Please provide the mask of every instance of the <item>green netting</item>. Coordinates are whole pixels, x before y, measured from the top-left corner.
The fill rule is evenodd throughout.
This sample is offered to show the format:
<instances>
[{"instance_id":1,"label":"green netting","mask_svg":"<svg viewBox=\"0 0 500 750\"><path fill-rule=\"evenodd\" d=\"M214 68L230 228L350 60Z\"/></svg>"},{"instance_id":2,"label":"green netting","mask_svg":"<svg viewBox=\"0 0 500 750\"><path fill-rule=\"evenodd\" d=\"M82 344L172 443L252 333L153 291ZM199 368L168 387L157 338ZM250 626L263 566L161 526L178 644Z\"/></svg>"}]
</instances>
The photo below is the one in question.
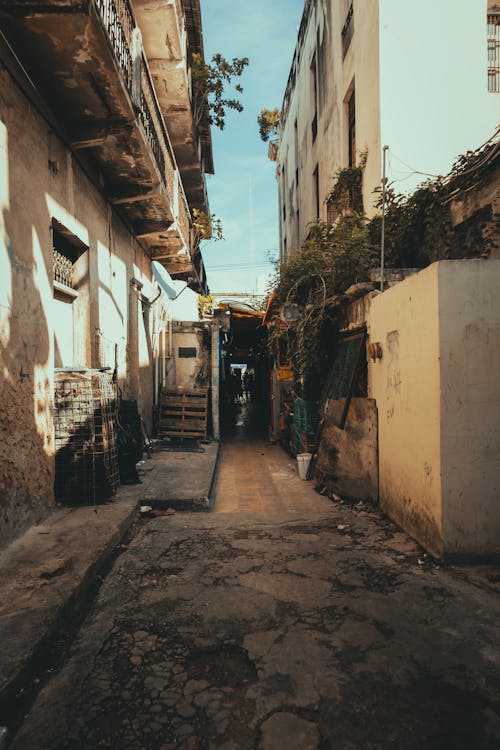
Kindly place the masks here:
<instances>
[{"instance_id":1,"label":"green netting","mask_svg":"<svg viewBox=\"0 0 500 750\"><path fill-rule=\"evenodd\" d=\"M295 453L312 452L314 445L318 420L318 402L314 401L306 401L302 399L296 399L294 402L294 443Z\"/></svg>"},{"instance_id":2,"label":"green netting","mask_svg":"<svg viewBox=\"0 0 500 750\"><path fill-rule=\"evenodd\" d=\"M339 343L336 355L323 394L323 403L327 399L339 399L347 396L357 357L362 341L361 337Z\"/></svg>"}]
</instances>

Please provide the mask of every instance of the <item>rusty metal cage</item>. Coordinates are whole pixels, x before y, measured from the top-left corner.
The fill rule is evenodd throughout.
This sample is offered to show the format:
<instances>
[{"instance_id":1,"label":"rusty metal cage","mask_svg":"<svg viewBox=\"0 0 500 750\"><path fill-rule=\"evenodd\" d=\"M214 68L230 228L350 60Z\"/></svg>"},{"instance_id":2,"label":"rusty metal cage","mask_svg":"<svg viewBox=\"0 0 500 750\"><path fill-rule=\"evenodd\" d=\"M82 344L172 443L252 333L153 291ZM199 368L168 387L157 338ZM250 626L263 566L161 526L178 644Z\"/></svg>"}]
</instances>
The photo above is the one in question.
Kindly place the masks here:
<instances>
[{"instance_id":1,"label":"rusty metal cage","mask_svg":"<svg viewBox=\"0 0 500 750\"><path fill-rule=\"evenodd\" d=\"M103 502L114 495L119 484L119 475L116 445L117 392L110 373L91 370L81 371L58 370L55 374L54 418L55 434L55 492L56 500L65 504L79 504Z\"/></svg>"}]
</instances>

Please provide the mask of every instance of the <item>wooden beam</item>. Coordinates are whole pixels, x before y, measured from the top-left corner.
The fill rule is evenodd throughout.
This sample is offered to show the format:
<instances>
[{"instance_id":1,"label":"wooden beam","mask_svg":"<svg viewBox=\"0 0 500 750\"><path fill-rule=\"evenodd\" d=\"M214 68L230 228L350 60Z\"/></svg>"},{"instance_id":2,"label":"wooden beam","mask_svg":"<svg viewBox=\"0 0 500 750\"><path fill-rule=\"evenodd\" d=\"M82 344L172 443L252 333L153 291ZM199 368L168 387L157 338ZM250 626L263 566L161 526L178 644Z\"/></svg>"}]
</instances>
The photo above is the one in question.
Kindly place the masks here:
<instances>
[{"instance_id":1,"label":"wooden beam","mask_svg":"<svg viewBox=\"0 0 500 750\"><path fill-rule=\"evenodd\" d=\"M89 122L87 126L81 129L71 140L71 148L74 150L81 150L103 145L108 139L115 136L124 134L130 131L131 125L122 119L110 118L109 120L101 121Z\"/></svg>"},{"instance_id":2,"label":"wooden beam","mask_svg":"<svg viewBox=\"0 0 500 750\"><path fill-rule=\"evenodd\" d=\"M112 197L109 201L114 205L118 205L129 204L137 202L146 201L154 199L161 196L162 192L159 185L156 185L151 191L144 193L139 193L128 196Z\"/></svg>"}]
</instances>

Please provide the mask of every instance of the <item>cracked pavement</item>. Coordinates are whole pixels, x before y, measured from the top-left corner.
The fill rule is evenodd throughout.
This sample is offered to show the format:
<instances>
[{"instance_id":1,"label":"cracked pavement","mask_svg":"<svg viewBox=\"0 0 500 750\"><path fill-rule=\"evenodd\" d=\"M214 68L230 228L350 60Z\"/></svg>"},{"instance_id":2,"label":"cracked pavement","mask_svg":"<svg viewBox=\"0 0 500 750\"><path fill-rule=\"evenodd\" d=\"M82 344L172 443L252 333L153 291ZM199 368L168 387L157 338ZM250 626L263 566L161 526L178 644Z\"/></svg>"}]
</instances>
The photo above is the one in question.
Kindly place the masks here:
<instances>
[{"instance_id":1,"label":"cracked pavement","mask_svg":"<svg viewBox=\"0 0 500 750\"><path fill-rule=\"evenodd\" d=\"M318 506L309 508L307 521L296 514L182 514L140 522L132 541L116 561L61 670L45 685L12 745L15 750L75 750L95 748L162 750L173 748L290 750L296 748L432 750L494 750L500 743L500 606L495 592L469 579L460 569L445 569L427 558L418 565L419 547L391 523L368 510L341 509L317 496Z\"/></svg>"}]
</instances>

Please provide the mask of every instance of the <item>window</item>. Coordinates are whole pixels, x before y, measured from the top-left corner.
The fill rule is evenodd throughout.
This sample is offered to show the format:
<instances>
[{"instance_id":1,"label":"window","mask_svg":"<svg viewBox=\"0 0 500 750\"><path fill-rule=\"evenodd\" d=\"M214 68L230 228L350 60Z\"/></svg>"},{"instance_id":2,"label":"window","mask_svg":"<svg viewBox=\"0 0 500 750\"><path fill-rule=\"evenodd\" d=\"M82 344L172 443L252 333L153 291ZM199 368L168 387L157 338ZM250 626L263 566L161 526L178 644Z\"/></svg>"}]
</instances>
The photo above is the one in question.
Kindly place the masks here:
<instances>
[{"instance_id":1,"label":"window","mask_svg":"<svg viewBox=\"0 0 500 750\"><path fill-rule=\"evenodd\" d=\"M345 58L351 42L354 32L354 24L353 5L352 1L347 11L346 19L341 33L342 45L342 50L343 58Z\"/></svg>"},{"instance_id":2,"label":"window","mask_svg":"<svg viewBox=\"0 0 500 750\"><path fill-rule=\"evenodd\" d=\"M319 220L320 212L320 208L319 185L319 165L316 165L313 175L313 182L314 200L315 218Z\"/></svg>"},{"instance_id":3,"label":"window","mask_svg":"<svg viewBox=\"0 0 500 750\"><path fill-rule=\"evenodd\" d=\"M348 100L347 105L348 142L348 167L356 167L356 124L355 101L355 89L353 88Z\"/></svg>"},{"instance_id":4,"label":"window","mask_svg":"<svg viewBox=\"0 0 500 750\"><path fill-rule=\"evenodd\" d=\"M312 108L313 116L311 124L312 138L312 142L314 143L317 136L318 118L317 114L318 110L318 92L317 67L316 52L313 56L310 69L311 73L311 90L313 99L312 100Z\"/></svg>"},{"instance_id":5,"label":"window","mask_svg":"<svg viewBox=\"0 0 500 750\"><path fill-rule=\"evenodd\" d=\"M295 174L295 179L297 188L299 184L299 154L298 131L298 122L295 118L294 127L294 143L295 163L296 167Z\"/></svg>"},{"instance_id":6,"label":"window","mask_svg":"<svg viewBox=\"0 0 500 750\"><path fill-rule=\"evenodd\" d=\"M79 259L88 248L81 241L57 221L52 220L52 231L53 244L52 253L53 262L54 348L54 367L67 367L74 366L77 358L82 356L80 343L81 331L75 330L74 305L78 297L77 288L80 280L85 274L84 268L86 264L84 258L80 264Z\"/></svg>"},{"instance_id":7,"label":"window","mask_svg":"<svg viewBox=\"0 0 500 750\"><path fill-rule=\"evenodd\" d=\"M495 12L487 14L487 29L488 73L488 91L491 93L500 93L500 12Z\"/></svg>"},{"instance_id":8,"label":"window","mask_svg":"<svg viewBox=\"0 0 500 750\"><path fill-rule=\"evenodd\" d=\"M338 211L336 208L335 202L333 198L329 198L327 202L327 225L333 226L336 220L338 215Z\"/></svg>"},{"instance_id":9,"label":"window","mask_svg":"<svg viewBox=\"0 0 500 750\"><path fill-rule=\"evenodd\" d=\"M52 224L53 252L53 272L54 288L64 291L61 287L69 289L73 289L74 285L74 268L78 259L87 248L82 242L67 230L57 221L53 219Z\"/></svg>"}]
</instances>

